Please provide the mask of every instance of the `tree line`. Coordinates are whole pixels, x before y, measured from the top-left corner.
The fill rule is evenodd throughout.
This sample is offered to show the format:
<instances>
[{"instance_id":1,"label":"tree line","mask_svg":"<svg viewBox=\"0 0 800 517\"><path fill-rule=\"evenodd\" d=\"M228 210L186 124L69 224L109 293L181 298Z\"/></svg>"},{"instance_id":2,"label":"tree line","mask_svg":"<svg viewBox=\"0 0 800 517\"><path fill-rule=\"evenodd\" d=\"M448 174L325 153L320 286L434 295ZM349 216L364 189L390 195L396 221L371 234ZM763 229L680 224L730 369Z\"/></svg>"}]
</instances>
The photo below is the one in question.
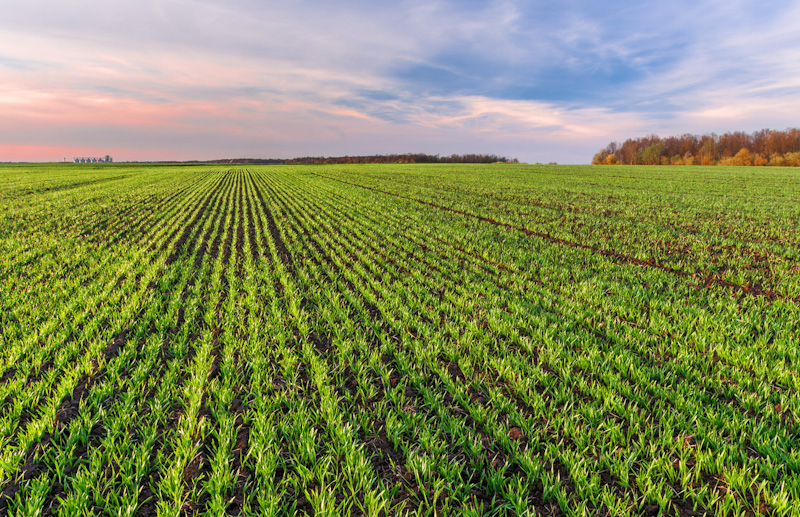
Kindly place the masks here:
<instances>
[{"instance_id":1,"label":"tree line","mask_svg":"<svg viewBox=\"0 0 800 517\"><path fill-rule=\"evenodd\" d=\"M403 163L519 163L518 159L490 154L454 154L447 156L432 155L420 153L399 154L329 157L303 157L287 159L256 159L246 158L211 160L203 163L265 164L378 164Z\"/></svg>"},{"instance_id":2,"label":"tree line","mask_svg":"<svg viewBox=\"0 0 800 517\"><path fill-rule=\"evenodd\" d=\"M645 137L629 139L622 143L612 142L593 157L592 164L661 165L728 165L751 166L800 166L800 128L790 128L783 131L764 129L750 133L737 131L725 133L720 135L713 133L700 136L688 134L663 138L653 134Z\"/></svg>"}]
</instances>

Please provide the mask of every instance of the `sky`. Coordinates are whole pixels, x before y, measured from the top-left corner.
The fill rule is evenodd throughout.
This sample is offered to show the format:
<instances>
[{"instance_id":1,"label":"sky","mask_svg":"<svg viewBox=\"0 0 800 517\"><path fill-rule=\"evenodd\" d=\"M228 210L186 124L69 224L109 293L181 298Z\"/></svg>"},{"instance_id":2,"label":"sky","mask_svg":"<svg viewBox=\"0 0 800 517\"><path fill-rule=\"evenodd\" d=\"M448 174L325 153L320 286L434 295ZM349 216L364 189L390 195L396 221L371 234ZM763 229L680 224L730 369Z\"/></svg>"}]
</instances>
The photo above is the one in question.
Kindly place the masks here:
<instances>
[{"instance_id":1,"label":"sky","mask_svg":"<svg viewBox=\"0 0 800 517\"><path fill-rule=\"evenodd\" d=\"M65 2L61 0L3 0L0 21L0 161L60 161L78 156L112 155L116 161L331 156L419 152L443 155L469 153L495 154L528 162L588 163L596 152L610 142L656 133L662 136L800 126L800 1L680 0L665 1L527 0L341 0L135 0Z\"/></svg>"}]
</instances>

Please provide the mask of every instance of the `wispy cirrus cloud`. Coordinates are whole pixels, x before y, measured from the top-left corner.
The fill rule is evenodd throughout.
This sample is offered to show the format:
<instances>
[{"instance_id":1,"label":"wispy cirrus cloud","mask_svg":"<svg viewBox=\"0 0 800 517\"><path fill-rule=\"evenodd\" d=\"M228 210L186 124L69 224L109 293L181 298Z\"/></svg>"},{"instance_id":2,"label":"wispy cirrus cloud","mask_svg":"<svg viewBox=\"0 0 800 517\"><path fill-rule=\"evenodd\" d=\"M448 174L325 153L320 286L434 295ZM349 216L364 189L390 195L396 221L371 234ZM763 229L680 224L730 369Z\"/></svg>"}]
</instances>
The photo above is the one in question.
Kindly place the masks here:
<instances>
[{"instance_id":1,"label":"wispy cirrus cloud","mask_svg":"<svg viewBox=\"0 0 800 517\"><path fill-rule=\"evenodd\" d=\"M237 156L279 156L405 152L488 152L515 156L528 161L587 162L598 148L609 141L652 132L672 133L781 128L797 123L791 117L800 111L800 65L794 57L800 50L800 37L785 20L797 19L800 7L787 3L733 1L645 3L570 1L554 3L511 1L350 1L333 3L310 0L289 2L190 0L109 3L89 0L77 6L46 0L6 6L0 27L0 160L30 159L31 149L42 149L41 159L59 159L65 150L51 156L46 149L120 150L124 158L195 159Z\"/></svg>"}]
</instances>

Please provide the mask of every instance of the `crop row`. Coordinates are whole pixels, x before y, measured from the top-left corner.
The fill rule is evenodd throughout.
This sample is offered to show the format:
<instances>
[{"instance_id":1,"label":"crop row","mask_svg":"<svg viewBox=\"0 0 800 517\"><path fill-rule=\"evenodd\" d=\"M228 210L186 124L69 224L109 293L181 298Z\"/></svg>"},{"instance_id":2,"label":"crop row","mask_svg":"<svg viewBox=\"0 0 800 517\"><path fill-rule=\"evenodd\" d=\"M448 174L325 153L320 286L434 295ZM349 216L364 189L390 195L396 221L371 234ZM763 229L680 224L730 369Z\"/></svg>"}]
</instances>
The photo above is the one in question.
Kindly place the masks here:
<instances>
[{"instance_id":1,"label":"crop row","mask_svg":"<svg viewBox=\"0 0 800 517\"><path fill-rule=\"evenodd\" d=\"M687 251L678 265L639 257L668 225L667 216L609 227L597 222L596 209L569 210L565 204L537 207L515 169L491 168L500 186L481 190L470 170L440 172L438 184L429 171L390 168L268 167L226 171L204 168L119 168L82 177L71 170L37 176L14 171L0 198L17 217L4 219L0 281L8 295L0 353L0 512L12 515L189 515L378 514L689 515L795 514L800 499L798 309L790 270L778 269L768 297L732 273L709 278L712 264ZM775 251L776 260L792 264L791 254ZM732 271L740 266L729 253L723 260ZM552 221L573 221L556 233Z\"/></svg>"}]
</instances>

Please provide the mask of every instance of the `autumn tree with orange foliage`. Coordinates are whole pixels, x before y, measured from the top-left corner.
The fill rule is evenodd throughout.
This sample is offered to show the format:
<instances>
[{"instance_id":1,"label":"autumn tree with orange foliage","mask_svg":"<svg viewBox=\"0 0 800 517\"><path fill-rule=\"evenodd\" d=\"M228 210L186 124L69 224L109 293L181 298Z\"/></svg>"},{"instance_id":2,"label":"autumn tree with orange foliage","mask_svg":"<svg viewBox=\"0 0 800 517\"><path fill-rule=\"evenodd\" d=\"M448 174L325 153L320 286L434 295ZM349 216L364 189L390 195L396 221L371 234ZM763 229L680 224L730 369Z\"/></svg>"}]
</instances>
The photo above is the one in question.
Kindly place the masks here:
<instances>
[{"instance_id":1,"label":"autumn tree with orange foliage","mask_svg":"<svg viewBox=\"0 0 800 517\"><path fill-rule=\"evenodd\" d=\"M726 165L749 166L800 166L800 128L791 128L784 131L764 129L750 134L738 131L718 135L714 133L700 136L688 134L663 138L653 135L627 140L621 143L613 142L596 154L592 160L592 164L659 165Z\"/></svg>"}]
</instances>

